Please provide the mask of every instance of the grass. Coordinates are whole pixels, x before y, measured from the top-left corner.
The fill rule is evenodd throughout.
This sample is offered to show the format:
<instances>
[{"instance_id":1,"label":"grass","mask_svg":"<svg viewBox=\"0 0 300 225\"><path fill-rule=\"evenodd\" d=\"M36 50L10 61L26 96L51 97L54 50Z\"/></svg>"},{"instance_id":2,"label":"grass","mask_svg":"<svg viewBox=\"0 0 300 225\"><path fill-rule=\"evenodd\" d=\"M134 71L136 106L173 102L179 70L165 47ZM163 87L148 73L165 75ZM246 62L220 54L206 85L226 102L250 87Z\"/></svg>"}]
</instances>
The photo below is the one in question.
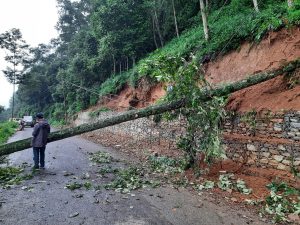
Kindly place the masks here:
<instances>
[{"instance_id":1,"label":"grass","mask_svg":"<svg viewBox=\"0 0 300 225\"><path fill-rule=\"evenodd\" d=\"M95 118L99 116L102 112L106 112L110 111L110 109L103 107L99 109L98 109L95 111L90 112L89 115L91 118Z\"/></svg>"},{"instance_id":2,"label":"grass","mask_svg":"<svg viewBox=\"0 0 300 225\"><path fill-rule=\"evenodd\" d=\"M18 125L16 122L3 122L5 123L0 123L0 144L2 144L6 143L10 136L11 137L16 131L16 127L17 129Z\"/></svg>"},{"instance_id":3,"label":"grass","mask_svg":"<svg viewBox=\"0 0 300 225\"><path fill-rule=\"evenodd\" d=\"M232 50L239 48L242 42L247 41L252 41L257 42L261 40L268 31L275 31L284 27L289 27L300 23L300 0L294 1L295 6L288 10L286 1L266 1L260 5L260 13L256 12L251 4L247 1L241 1L233 0L231 3L216 11L210 12L208 18L210 34L209 42L204 40L203 27L199 25L191 28L182 33L179 38L175 38L162 48L156 50L137 63L136 67L129 71L112 77L107 80L100 86L100 95L115 94L127 83L133 86L144 76L155 77L160 73L166 59L170 58L185 59L188 61L195 58L199 64L204 57L208 57L212 60ZM165 62L166 71L168 69L168 62ZM176 65L178 69L183 63ZM199 24L202 22L199 18Z\"/></svg>"}]
</instances>

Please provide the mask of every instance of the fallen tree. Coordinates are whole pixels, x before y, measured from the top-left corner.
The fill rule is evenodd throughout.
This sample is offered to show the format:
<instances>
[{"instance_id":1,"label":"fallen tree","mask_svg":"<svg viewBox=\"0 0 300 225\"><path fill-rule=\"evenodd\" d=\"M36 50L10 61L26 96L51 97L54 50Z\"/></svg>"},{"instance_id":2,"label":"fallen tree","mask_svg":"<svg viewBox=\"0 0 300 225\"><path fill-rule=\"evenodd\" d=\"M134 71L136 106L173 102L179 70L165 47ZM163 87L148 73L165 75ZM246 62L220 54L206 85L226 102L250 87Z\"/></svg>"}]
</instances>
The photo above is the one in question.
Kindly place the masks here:
<instances>
[{"instance_id":1,"label":"fallen tree","mask_svg":"<svg viewBox=\"0 0 300 225\"><path fill-rule=\"evenodd\" d=\"M49 135L48 142L52 142L74 136L95 130L115 125L124 122L140 118L163 113L169 111L177 109L184 107L186 103L186 99L183 98L179 100L171 102L158 105L151 106L140 110L135 110L129 111L121 115L116 116L102 120L92 124L86 124L82 125L72 128L65 129L58 131L54 132ZM249 76L248 78L243 80L222 86L209 90L202 90L203 94L199 100L204 101L208 101L215 96L219 97L228 95L239 90L252 86L257 84L274 78L280 75L291 72L300 67L300 59L291 62L287 65L275 70L270 71ZM0 145L0 156L6 155L26 149L31 147L31 138L26 139L10 143L4 145Z\"/></svg>"}]
</instances>

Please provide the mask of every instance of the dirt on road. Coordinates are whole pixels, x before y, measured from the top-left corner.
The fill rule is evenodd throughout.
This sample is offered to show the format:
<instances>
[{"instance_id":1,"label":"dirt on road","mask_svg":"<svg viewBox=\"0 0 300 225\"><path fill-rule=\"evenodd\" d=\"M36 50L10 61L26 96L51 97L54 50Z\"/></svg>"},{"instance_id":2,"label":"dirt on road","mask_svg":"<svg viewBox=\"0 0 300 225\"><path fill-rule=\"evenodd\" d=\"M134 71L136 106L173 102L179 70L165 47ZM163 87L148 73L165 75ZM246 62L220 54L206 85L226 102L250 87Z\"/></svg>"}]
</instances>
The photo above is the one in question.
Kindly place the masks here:
<instances>
[{"instance_id":1,"label":"dirt on road","mask_svg":"<svg viewBox=\"0 0 300 225\"><path fill-rule=\"evenodd\" d=\"M119 151L99 145L78 137L73 137L67 139L48 144L46 152L46 170L34 171L32 179L23 181L18 185L14 185L9 189L0 188L0 224L11 225L41 224L52 225L72 224L105 225L122 224L127 225L152 224L196 225L241 224L267 224L245 209L229 206L224 202L220 201L216 203L211 202L211 193L200 195L182 188L173 189L171 185L165 184L157 188L145 187L126 194L119 193L113 190L98 188L111 181L111 176L99 176L99 171L102 167L91 162L89 157L99 151L108 153L114 160L109 165L118 168L126 168L133 165L137 165L136 161L128 158ZM9 156L10 164L14 166L25 166L24 173L30 173L32 164L32 150L28 149ZM25 138L30 136L32 129L27 127L24 131L17 132L9 141L13 141ZM73 183L92 184L89 188L82 187L72 191L65 187Z\"/></svg>"}]
</instances>

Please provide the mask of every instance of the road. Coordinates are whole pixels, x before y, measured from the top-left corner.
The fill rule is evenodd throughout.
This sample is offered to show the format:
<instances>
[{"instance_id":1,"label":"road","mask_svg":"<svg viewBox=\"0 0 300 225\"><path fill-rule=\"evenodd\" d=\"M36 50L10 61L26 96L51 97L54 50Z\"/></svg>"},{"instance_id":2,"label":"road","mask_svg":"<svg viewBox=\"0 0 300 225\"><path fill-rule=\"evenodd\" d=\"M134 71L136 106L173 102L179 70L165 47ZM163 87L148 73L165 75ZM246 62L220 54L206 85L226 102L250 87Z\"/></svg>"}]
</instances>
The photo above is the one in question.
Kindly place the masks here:
<instances>
[{"instance_id":1,"label":"road","mask_svg":"<svg viewBox=\"0 0 300 225\"><path fill-rule=\"evenodd\" d=\"M89 153L93 153L98 151L109 152L114 158L124 160L116 166L125 167L124 157L120 153L113 149L106 148L88 141L79 137L73 137L48 144L46 151L46 170L37 172L32 179L26 180L10 189L0 189L0 200L3 204L0 208L0 224L11 225L62 225L67 224L108 225L223 225L266 224L247 211L222 204L217 205L213 203L206 197L194 194L184 189L177 190L167 186L156 188L146 188L131 192L131 194L123 194L110 190L101 189L97 191L93 189L87 190L83 188L72 191L64 187L71 182L82 181L87 173L91 182L105 182L107 178L99 179L96 175L96 169L89 160ZM27 163L32 167L32 150L29 149L9 155L10 164L17 166ZM10 142L26 138L31 136L32 128L25 128L25 131L19 131L9 140ZM30 170L29 166L26 170Z\"/></svg>"}]
</instances>

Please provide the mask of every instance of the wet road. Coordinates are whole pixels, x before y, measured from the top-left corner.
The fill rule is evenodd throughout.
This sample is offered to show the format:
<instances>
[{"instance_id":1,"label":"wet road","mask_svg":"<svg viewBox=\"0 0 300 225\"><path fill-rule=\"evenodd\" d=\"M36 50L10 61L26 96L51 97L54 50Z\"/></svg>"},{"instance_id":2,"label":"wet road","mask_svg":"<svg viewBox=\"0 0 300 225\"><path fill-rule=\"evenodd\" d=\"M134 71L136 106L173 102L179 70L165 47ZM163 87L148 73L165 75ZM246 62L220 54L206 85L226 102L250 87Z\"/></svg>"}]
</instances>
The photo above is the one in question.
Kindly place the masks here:
<instances>
[{"instance_id":1,"label":"wet road","mask_svg":"<svg viewBox=\"0 0 300 225\"><path fill-rule=\"evenodd\" d=\"M94 183L105 182L105 177L100 182L96 174L96 169L89 160L89 154L99 151L108 152L116 159L125 159L116 151L93 143L79 137L73 137L48 144L46 151L46 170L38 172L31 180L27 180L9 190L0 189L0 202L4 202L0 208L0 224L11 225L62 225L66 224L111 225L189 225L260 224L265 224L252 215L245 211L223 205L215 205L203 197L191 193L183 189L177 190L167 186L154 189L148 188L134 191L129 194L123 194L103 189L97 191L93 189L87 190L83 188L72 191L64 187L71 182L84 182L84 174L89 174L89 182ZM32 150L28 149L8 156L12 165L32 164ZM9 141L19 140L31 136L32 128L26 128L25 131L17 132ZM116 166L125 167L127 163L119 162ZM30 170L29 166L26 170Z\"/></svg>"}]
</instances>

